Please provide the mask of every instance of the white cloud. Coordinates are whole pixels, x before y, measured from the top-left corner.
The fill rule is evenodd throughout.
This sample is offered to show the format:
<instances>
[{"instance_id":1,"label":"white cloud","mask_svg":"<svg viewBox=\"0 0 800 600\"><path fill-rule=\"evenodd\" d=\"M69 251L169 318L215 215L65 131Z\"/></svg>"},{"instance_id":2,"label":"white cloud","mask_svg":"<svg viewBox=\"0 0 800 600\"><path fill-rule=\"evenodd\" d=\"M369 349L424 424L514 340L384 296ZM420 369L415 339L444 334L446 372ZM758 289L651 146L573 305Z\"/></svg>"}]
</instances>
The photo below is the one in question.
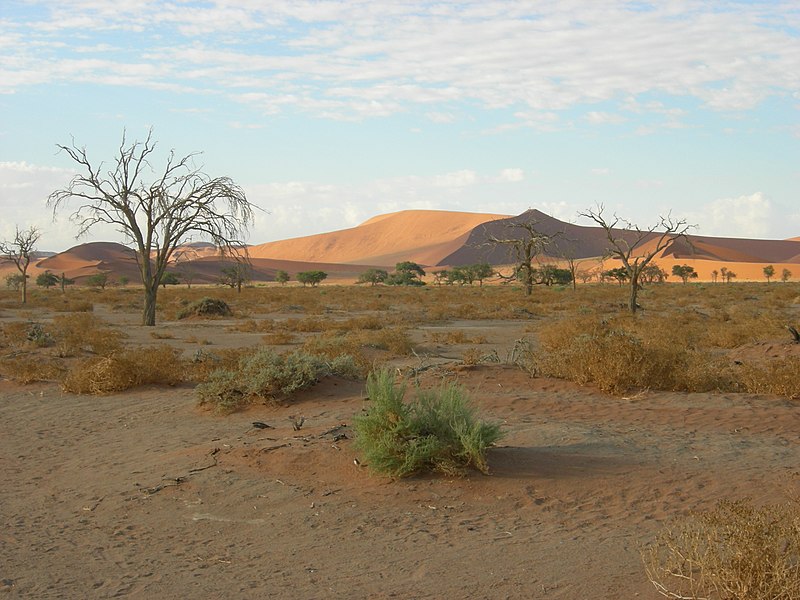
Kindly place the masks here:
<instances>
[{"instance_id":1,"label":"white cloud","mask_svg":"<svg viewBox=\"0 0 800 600\"><path fill-rule=\"evenodd\" d=\"M519 168L506 168L508 169L503 169L500 173L498 180L506 182L519 182L524 180L525 176L524 170Z\"/></svg>"},{"instance_id":2,"label":"white cloud","mask_svg":"<svg viewBox=\"0 0 800 600\"><path fill-rule=\"evenodd\" d=\"M590 169L590 174L597 176L608 176L611 172L609 168L594 168Z\"/></svg>"},{"instance_id":3,"label":"white cloud","mask_svg":"<svg viewBox=\"0 0 800 600\"><path fill-rule=\"evenodd\" d=\"M731 237L763 238L768 236L773 227L775 218L772 202L761 191L748 195L742 195L737 197L717 199L706 205L700 213L693 215L692 219L699 225L698 233L705 235L719 235Z\"/></svg>"},{"instance_id":4,"label":"white cloud","mask_svg":"<svg viewBox=\"0 0 800 600\"><path fill-rule=\"evenodd\" d=\"M626 114L590 110L584 119L591 124L620 123L632 114L660 113L674 126L684 111L642 97L657 95L697 99L715 111L749 110L767 97L797 94L800 59L796 30L797 14L791 3L653 3L647 11L634 10L623 0L521 3L501 1L438 3L413 2L257 2L253 0L216 0L195 4L106 0L40 1L42 18L26 17L24 10L0 22L0 39L13 39L0 58L0 91L51 82L81 81L197 92L197 87L222 93L237 89L245 102L255 100L267 111L299 110L338 119L387 116L420 104L433 122L451 122L450 102L467 102L490 110L510 107L520 123L533 128L553 128L560 122L554 113L571 107L623 100L619 109ZM108 55L107 31L126 31L115 39L115 53Z\"/></svg>"},{"instance_id":5,"label":"white cloud","mask_svg":"<svg viewBox=\"0 0 800 600\"><path fill-rule=\"evenodd\" d=\"M15 227L26 228L32 226L38 227L44 234L40 249L46 249L43 244L52 243L62 249L74 245L74 229L68 222L66 214L60 216L57 222L53 222L53 215L46 205L46 201L51 192L67 184L73 173L69 170L33 164L22 161L0 161L0 212L3 216L0 220L0 239L7 239L13 234Z\"/></svg>"}]
</instances>

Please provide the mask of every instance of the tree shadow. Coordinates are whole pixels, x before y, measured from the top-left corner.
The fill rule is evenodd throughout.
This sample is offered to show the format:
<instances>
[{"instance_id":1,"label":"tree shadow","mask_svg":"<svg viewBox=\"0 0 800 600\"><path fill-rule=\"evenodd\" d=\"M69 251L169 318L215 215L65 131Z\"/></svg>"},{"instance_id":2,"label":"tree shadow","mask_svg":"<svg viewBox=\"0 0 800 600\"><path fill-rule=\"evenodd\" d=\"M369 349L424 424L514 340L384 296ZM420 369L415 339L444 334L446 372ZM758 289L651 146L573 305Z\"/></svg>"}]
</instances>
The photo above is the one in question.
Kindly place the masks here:
<instances>
[{"instance_id":1,"label":"tree shadow","mask_svg":"<svg viewBox=\"0 0 800 600\"><path fill-rule=\"evenodd\" d=\"M625 474L641 464L640 458L633 456L617 446L605 443L589 443L561 446L533 447L518 447L510 446L494 448L489 451L488 458L491 473L493 477L513 479L544 478L556 479L561 478L604 476Z\"/></svg>"}]
</instances>

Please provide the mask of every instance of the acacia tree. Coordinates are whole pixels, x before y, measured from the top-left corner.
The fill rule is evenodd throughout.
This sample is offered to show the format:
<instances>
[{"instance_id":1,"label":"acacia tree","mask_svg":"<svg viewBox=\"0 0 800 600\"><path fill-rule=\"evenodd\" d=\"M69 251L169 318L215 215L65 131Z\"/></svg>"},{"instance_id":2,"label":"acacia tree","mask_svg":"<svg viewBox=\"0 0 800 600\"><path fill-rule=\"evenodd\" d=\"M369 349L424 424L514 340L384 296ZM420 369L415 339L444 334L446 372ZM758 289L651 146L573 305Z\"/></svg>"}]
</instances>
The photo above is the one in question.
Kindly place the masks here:
<instances>
[{"instance_id":1,"label":"acacia tree","mask_svg":"<svg viewBox=\"0 0 800 600\"><path fill-rule=\"evenodd\" d=\"M775 269L773 265L769 265L763 268L763 272L768 282L770 282L771 278L775 275Z\"/></svg>"},{"instance_id":2,"label":"acacia tree","mask_svg":"<svg viewBox=\"0 0 800 600\"><path fill-rule=\"evenodd\" d=\"M248 263L244 261L237 261L231 265L221 269L220 284L227 285L231 288L236 288L238 293L241 293L242 286L251 279L251 270Z\"/></svg>"},{"instance_id":3,"label":"acacia tree","mask_svg":"<svg viewBox=\"0 0 800 600\"><path fill-rule=\"evenodd\" d=\"M296 278L298 282L302 283L303 287L309 285L312 287L317 287L329 275L321 270L312 270L297 273Z\"/></svg>"},{"instance_id":4,"label":"acacia tree","mask_svg":"<svg viewBox=\"0 0 800 600\"><path fill-rule=\"evenodd\" d=\"M608 256L620 260L627 274L630 287L629 308L633 314L639 308L637 301L642 270L660 253L676 240L681 238L687 239L688 231L694 227L684 219L676 220L670 215L660 216L658 224L645 228L640 227L615 215L612 220L604 217L604 207L600 205L595 209L591 209L579 214L591 220L604 230L609 245L607 249Z\"/></svg>"},{"instance_id":5,"label":"acacia tree","mask_svg":"<svg viewBox=\"0 0 800 600\"><path fill-rule=\"evenodd\" d=\"M682 281L684 285L687 284L689 279L694 279L698 278L698 274L692 266L688 265L676 265L678 264L672 266L672 274L678 276Z\"/></svg>"},{"instance_id":6,"label":"acacia tree","mask_svg":"<svg viewBox=\"0 0 800 600\"><path fill-rule=\"evenodd\" d=\"M38 275L36 279L36 286L44 287L48 289L55 286L59 284L60 278L49 270L46 270L45 272Z\"/></svg>"},{"instance_id":7,"label":"acacia tree","mask_svg":"<svg viewBox=\"0 0 800 600\"><path fill-rule=\"evenodd\" d=\"M15 229L15 235L13 241L0 241L0 255L14 263L20 275L21 301L24 305L27 301L27 270L31 261L35 246L41 236L41 231L37 228L32 226L25 230L20 230L17 226Z\"/></svg>"},{"instance_id":8,"label":"acacia tree","mask_svg":"<svg viewBox=\"0 0 800 600\"><path fill-rule=\"evenodd\" d=\"M369 268L361 274L356 282L357 284L368 283L372 286L375 286L386 281L388 277L388 273L386 270L374 268Z\"/></svg>"},{"instance_id":9,"label":"acacia tree","mask_svg":"<svg viewBox=\"0 0 800 600\"><path fill-rule=\"evenodd\" d=\"M552 237L542 233L536 230L537 221L532 220L515 220L508 222L505 226L508 231L507 235L500 237L491 234L487 235L487 244L494 246L505 246L514 262L514 268L511 276L500 276L507 280L519 280L523 285L526 295L531 295L533 288L537 281L537 268L534 264L534 261L552 241Z\"/></svg>"},{"instance_id":10,"label":"acacia tree","mask_svg":"<svg viewBox=\"0 0 800 600\"><path fill-rule=\"evenodd\" d=\"M93 164L84 147L58 145L77 165L80 171L65 188L51 193L48 203L55 213L74 199L81 203L70 217L78 224L80 238L97 224L109 224L118 227L134 246L144 289L143 325L155 326L156 300L160 282L176 249L196 237L208 239L229 256L247 262L247 257L242 240L253 217L253 206L246 198L244 191L228 177L212 178L194 165L195 152L180 158L171 150L163 167L157 171L151 163L156 146L151 129L144 142L128 142L124 133L117 155L107 170L103 163Z\"/></svg>"}]
</instances>

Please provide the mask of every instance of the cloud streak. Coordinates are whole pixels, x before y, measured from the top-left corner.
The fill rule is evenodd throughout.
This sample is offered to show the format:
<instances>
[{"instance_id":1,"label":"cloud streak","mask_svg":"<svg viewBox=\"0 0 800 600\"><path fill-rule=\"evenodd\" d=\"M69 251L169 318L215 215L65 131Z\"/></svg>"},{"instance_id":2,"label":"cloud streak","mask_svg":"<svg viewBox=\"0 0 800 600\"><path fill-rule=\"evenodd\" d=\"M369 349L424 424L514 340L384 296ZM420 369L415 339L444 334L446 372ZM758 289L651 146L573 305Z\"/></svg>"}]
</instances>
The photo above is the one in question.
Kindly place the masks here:
<instances>
[{"instance_id":1,"label":"cloud streak","mask_svg":"<svg viewBox=\"0 0 800 600\"><path fill-rule=\"evenodd\" d=\"M510 109L520 123L542 125L536 116L611 101L619 104L615 111L587 110L585 121L591 124L619 124L633 113L664 111L659 102L636 100L648 94L690 98L715 111L747 111L771 96L797 94L800 89L799 10L791 3L691 2L630 3L622 0L517 2L499 1L432 4L421 2L260 2L245 0L176 3L153 1L72 0L67 8L57 0L36 0L36 17L26 17L24 11L0 22L0 37L10 40L0 60L0 88L7 93L44 83L79 81L134 87L225 93L265 114L296 111L337 119L381 117L419 108L437 122L452 120L454 102L472 102L488 110Z\"/></svg>"}]
</instances>

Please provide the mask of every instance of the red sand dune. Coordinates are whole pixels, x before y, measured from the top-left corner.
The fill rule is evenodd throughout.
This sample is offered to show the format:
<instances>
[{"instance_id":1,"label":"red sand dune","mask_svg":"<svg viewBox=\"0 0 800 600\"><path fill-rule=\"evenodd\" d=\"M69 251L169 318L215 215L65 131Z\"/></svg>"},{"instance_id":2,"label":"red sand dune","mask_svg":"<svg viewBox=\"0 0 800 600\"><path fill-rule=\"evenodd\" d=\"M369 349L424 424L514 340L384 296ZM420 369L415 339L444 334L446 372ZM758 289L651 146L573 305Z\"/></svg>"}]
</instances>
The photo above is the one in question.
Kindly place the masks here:
<instances>
[{"instance_id":1,"label":"red sand dune","mask_svg":"<svg viewBox=\"0 0 800 600\"><path fill-rule=\"evenodd\" d=\"M40 261L35 266L33 276L46 270L59 274L64 273L66 277L73 279L79 279L101 272L109 272L115 277L125 276L131 279L138 278L139 272L134 251L124 245L112 242L92 242L73 247L66 251Z\"/></svg>"},{"instance_id":2,"label":"red sand dune","mask_svg":"<svg viewBox=\"0 0 800 600\"><path fill-rule=\"evenodd\" d=\"M566 223L534 209L514 217L492 214L440 211L410 210L377 216L356 227L337 231L256 245L249 248L253 269L253 280L272 281L277 270L284 270L294 276L297 272L318 269L329 273L332 279L343 280L353 279L370 266L391 269L397 262L411 260L428 267L442 267L486 261L494 265L506 265L515 261L508 247L487 244L489 237L506 238L518 236L522 230L513 226L517 222L533 221L538 232L556 236L541 260L559 262L570 256L581 262L583 269L597 269L609 245L604 229ZM800 279L800 238L785 240L758 240L701 236L690 236L670 244L655 260L669 272L673 264L692 264L703 280L710 280L712 271L720 271L723 266L737 273L737 280L764 280L763 266L773 264L778 276L785 267ZM117 243L96 242L74 247L63 253L40 261L31 271L32 276L45 269L79 278L101 271L110 272L115 278L124 275L134 280L139 276L133 251ZM216 282L227 262L219 257L214 245L200 242L188 244L180 249L181 260L170 269L179 272L191 272L197 282ZM618 229L615 233L633 241L635 233ZM653 234L652 239L642 245L642 252L652 248L657 234ZM10 271L11 265L0 265L1 274Z\"/></svg>"},{"instance_id":3,"label":"red sand dune","mask_svg":"<svg viewBox=\"0 0 800 600\"><path fill-rule=\"evenodd\" d=\"M375 217L356 227L333 232L268 243L250 247L251 257L314 262L365 264L392 267L399 261L409 260L426 265L436 264L463 245L470 233L475 227L492 220L506 218L502 215L441 211L409 210Z\"/></svg>"}]
</instances>

